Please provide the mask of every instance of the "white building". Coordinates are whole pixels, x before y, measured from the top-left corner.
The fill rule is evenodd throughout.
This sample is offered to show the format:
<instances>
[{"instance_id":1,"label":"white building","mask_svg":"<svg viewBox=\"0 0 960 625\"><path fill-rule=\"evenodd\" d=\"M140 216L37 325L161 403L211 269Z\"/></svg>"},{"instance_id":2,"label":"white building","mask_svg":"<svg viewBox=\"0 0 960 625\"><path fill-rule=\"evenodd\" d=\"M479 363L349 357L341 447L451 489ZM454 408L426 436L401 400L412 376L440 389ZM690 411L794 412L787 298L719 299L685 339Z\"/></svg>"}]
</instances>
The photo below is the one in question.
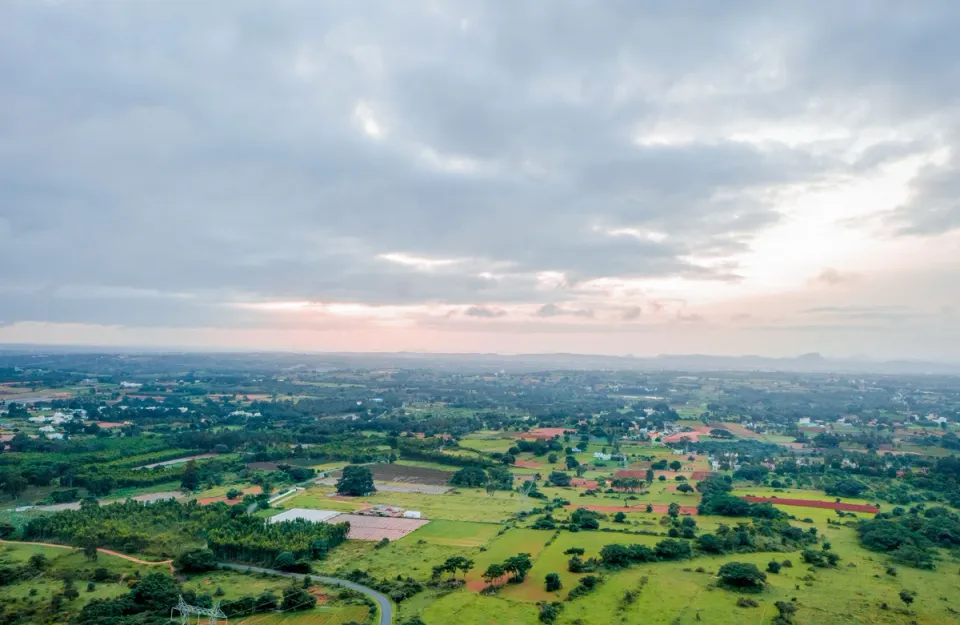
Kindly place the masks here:
<instances>
[{"instance_id":1,"label":"white building","mask_svg":"<svg viewBox=\"0 0 960 625\"><path fill-rule=\"evenodd\" d=\"M274 523L299 519L315 522L326 522L341 514L337 511L294 508L283 512L268 519L268 523Z\"/></svg>"}]
</instances>

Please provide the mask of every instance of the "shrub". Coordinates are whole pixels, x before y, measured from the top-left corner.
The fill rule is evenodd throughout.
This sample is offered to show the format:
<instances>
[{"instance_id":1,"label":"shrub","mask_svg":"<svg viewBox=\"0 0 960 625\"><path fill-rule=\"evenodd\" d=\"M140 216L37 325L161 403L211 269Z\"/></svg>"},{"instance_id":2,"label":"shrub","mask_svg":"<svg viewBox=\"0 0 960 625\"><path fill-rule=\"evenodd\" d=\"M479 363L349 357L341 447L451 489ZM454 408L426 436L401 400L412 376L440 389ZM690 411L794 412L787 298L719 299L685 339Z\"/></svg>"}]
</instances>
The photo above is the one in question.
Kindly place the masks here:
<instances>
[{"instance_id":1,"label":"shrub","mask_svg":"<svg viewBox=\"0 0 960 625\"><path fill-rule=\"evenodd\" d=\"M749 589L751 590L762 589L766 581L766 575L757 568L757 566L751 563L729 562L720 567L718 574L724 584L741 589Z\"/></svg>"},{"instance_id":2,"label":"shrub","mask_svg":"<svg viewBox=\"0 0 960 625\"><path fill-rule=\"evenodd\" d=\"M754 608L759 607L759 603L755 600L747 597L740 597L738 600L736 606L746 608Z\"/></svg>"}]
</instances>

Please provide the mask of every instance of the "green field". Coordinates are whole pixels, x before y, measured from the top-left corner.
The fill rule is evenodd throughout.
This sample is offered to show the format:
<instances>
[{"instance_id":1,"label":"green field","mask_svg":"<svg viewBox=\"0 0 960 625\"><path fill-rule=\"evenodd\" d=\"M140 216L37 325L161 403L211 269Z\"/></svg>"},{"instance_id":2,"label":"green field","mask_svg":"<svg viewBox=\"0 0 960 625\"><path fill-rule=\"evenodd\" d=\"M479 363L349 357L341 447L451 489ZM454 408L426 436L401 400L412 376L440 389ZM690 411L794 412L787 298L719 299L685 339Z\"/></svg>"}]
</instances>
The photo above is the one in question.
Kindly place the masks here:
<instances>
[{"instance_id":1,"label":"green field","mask_svg":"<svg viewBox=\"0 0 960 625\"><path fill-rule=\"evenodd\" d=\"M422 540L432 544L467 547L479 547L490 541L500 530L502 526L490 523L481 523L462 521L435 520L416 531L414 536L418 541Z\"/></svg>"},{"instance_id":2,"label":"green field","mask_svg":"<svg viewBox=\"0 0 960 625\"><path fill-rule=\"evenodd\" d=\"M234 621L235 625L341 625L352 622L363 623L368 618L369 610L363 606L341 606L335 607L320 606L308 611L280 614L269 613L250 616Z\"/></svg>"}]
</instances>

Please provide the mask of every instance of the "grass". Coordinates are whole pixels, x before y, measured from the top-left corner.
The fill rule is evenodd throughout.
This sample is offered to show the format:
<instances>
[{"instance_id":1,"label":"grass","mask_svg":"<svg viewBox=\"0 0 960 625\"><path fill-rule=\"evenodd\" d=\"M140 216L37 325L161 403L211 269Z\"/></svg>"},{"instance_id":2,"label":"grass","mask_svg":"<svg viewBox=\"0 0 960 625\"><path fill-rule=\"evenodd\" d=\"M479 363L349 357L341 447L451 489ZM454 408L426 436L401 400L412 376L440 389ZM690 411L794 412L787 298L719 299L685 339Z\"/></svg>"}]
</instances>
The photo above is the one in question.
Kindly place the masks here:
<instances>
[{"instance_id":1,"label":"grass","mask_svg":"<svg viewBox=\"0 0 960 625\"><path fill-rule=\"evenodd\" d=\"M63 588L63 582L59 575L68 574L73 577L80 596L70 604L72 609L79 609L89 600L117 597L127 593L129 589L123 582L105 582L97 583L93 592L86 591L86 581L92 579L93 569L104 568L113 574L130 577L136 574L144 575L159 571L167 572L166 567L154 567L136 564L116 557L100 553L96 561L88 561L80 550L72 550L32 545L2 544L0 548L0 566L16 566L25 564L33 554L44 554L50 562L50 567L43 573L31 579L4 586L0 590L0 599L23 599L29 597L31 590L37 590L33 600L48 601Z\"/></svg>"},{"instance_id":2,"label":"grass","mask_svg":"<svg viewBox=\"0 0 960 625\"><path fill-rule=\"evenodd\" d=\"M236 625L342 625L353 622L358 623L365 623L370 611L364 606L319 606L311 610L281 614L271 613L254 615L234 621Z\"/></svg>"},{"instance_id":3,"label":"grass","mask_svg":"<svg viewBox=\"0 0 960 625\"><path fill-rule=\"evenodd\" d=\"M481 587L485 584L482 579L481 575L490 564L503 562L506 558L522 553L529 553L534 560L544 548L546 541L552 536L553 532L524 529L514 529L508 531L491 542L485 551L480 553L474 557L475 568L467 574L468 584Z\"/></svg>"},{"instance_id":4,"label":"grass","mask_svg":"<svg viewBox=\"0 0 960 625\"><path fill-rule=\"evenodd\" d=\"M335 491L332 487L314 487L284 502L284 508L303 508L351 511L372 504L381 504L398 506L411 510L420 510L425 518L458 521L498 522L525 508L532 507L529 501L513 492L498 492L489 496L483 489L461 489L442 495L410 493L379 492L369 496L351 498L349 501L334 499L326 495Z\"/></svg>"},{"instance_id":5,"label":"grass","mask_svg":"<svg viewBox=\"0 0 960 625\"><path fill-rule=\"evenodd\" d=\"M484 545L492 539L502 527L496 524L461 521L435 520L415 532L415 538L432 544L467 547L478 547Z\"/></svg>"}]
</instances>

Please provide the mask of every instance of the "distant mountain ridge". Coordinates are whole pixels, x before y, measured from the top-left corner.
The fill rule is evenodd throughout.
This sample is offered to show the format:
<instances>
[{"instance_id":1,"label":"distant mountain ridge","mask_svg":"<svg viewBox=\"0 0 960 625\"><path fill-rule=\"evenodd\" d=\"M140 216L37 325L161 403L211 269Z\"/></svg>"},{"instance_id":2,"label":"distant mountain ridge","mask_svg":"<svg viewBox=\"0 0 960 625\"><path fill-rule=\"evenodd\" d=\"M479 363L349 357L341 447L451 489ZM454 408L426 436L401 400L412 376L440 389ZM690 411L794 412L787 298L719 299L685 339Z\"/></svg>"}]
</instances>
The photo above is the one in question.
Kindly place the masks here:
<instances>
[{"instance_id":1,"label":"distant mountain ridge","mask_svg":"<svg viewBox=\"0 0 960 625\"><path fill-rule=\"evenodd\" d=\"M0 345L0 366L42 366L58 356L94 357L98 355L117 357L139 356L181 362L185 366L211 366L218 362L279 367L306 367L324 369L434 368L465 372L497 372L501 370L513 373L561 369L578 370L661 370L691 372L726 371L768 371L810 373L862 374L913 374L960 375L960 363L905 360L874 361L863 359L830 359L816 353L780 358L753 355L727 356L696 354L645 357L559 353L550 353L506 355L491 353L353 352L308 353L250 351L221 352L183 349L117 348L25 345Z\"/></svg>"}]
</instances>

